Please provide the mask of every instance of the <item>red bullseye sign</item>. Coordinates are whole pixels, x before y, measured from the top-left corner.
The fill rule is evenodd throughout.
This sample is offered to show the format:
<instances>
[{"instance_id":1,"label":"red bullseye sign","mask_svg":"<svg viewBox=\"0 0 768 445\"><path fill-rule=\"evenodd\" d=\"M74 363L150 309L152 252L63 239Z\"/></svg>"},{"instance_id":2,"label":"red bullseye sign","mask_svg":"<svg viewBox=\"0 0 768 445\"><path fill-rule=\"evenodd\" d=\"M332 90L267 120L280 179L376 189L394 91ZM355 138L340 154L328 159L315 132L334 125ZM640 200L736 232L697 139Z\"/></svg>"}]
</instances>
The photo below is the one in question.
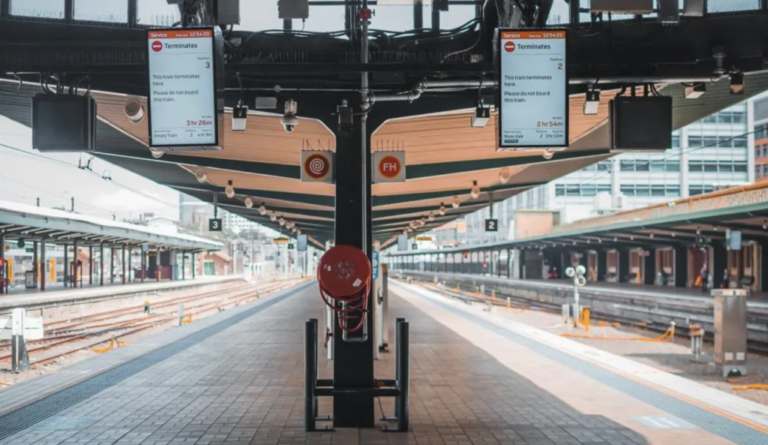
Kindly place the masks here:
<instances>
[{"instance_id":1,"label":"red bullseye sign","mask_svg":"<svg viewBox=\"0 0 768 445\"><path fill-rule=\"evenodd\" d=\"M516 44L512 41L507 41L504 45L504 47L505 51L510 53L516 50Z\"/></svg>"},{"instance_id":2,"label":"red bullseye sign","mask_svg":"<svg viewBox=\"0 0 768 445\"><path fill-rule=\"evenodd\" d=\"M324 178L328 174L330 167L328 160L324 155L318 154L314 154L309 156L305 159L303 167L306 174L311 178L317 180Z\"/></svg>"},{"instance_id":3,"label":"red bullseye sign","mask_svg":"<svg viewBox=\"0 0 768 445\"><path fill-rule=\"evenodd\" d=\"M152 50L156 52L160 52L162 49L162 42L158 41L154 41L151 45Z\"/></svg>"},{"instance_id":4,"label":"red bullseye sign","mask_svg":"<svg viewBox=\"0 0 768 445\"><path fill-rule=\"evenodd\" d=\"M401 161L397 157L393 156L384 156L379 160L377 168L379 172L383 177L388 178L396 178L401 172L403 167Z\"/></svg>"}]
</instances>

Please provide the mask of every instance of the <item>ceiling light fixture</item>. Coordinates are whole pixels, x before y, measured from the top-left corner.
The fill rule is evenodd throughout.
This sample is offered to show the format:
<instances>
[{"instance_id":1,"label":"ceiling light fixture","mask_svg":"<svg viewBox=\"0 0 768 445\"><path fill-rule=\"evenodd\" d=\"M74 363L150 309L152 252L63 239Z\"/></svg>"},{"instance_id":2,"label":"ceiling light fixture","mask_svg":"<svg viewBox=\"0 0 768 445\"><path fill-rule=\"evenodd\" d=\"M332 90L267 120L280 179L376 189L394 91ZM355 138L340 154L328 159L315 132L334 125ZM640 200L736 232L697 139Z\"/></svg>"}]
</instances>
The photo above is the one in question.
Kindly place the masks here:
<instances>
[{"instance_id":1,"label":"ceiling light fixture","mask_svg":"<svg viewBox=\"0 0 768 445\"><path fill-rule=\"evenodd\" d=\"M444 204L441 202L439 209L439 213L442 217L443 216L445 215L447 210Z\"/></svg>"},{"instance_id":2,"label":"ceiling light fixture","mask_svg":"<svg viewBox=\"0 0 768 445\"><path fill-rule=\"evenodd\" d=\"M195 172L195 176L197 180L199 183L203 183L206 182L207 178L207 173L203 170L199 170Z\"/></svg>"},{"instance_id":3,"label":"ceiling light fixture","mask_svg":"<svg viewBox=\"0 0 768 445\"><path fill-rule=\"evenodd\" d=\"M512 174L511 170L509 167L505 167L500 170L499 176L499 180L502 184L506 184L511 178Z\"/></svg>"},{"instance_id":4,"label":"ceiling light fixture","mask_svg":"<svg viewBox=\"0 0 768 445\"><path fill-rule=\"evenodd\" d=\"M280 217L278 221L278 222L280 226L284 226L286 222L284 218L282 217Z\"/></svg>"},{"instance_id":5,"label":"ceiling light fixture","mask_svg":"<svg viewBox=\"0 0 768 445\"><path fill-rule=\"evenodd\" d=\"M435 216L434 212L430 212L428 218L429 221L433 221L435 220Z\"/></svg>"},{"instance_id":6,"label":"ceiling light fixture","mask_svg":"<svg viewBox=\"0 0 768 445\"><path fill-rule=\"evenodd\" d=\"M478 185L476 180L473 180L473 187L472 187L470 192L473 199L475 199L479 198L481 191L479 186Z\"/></svg>"},{"instance_id":7,"label":"ceiling light fixture","mask_svg":"<svg viewBox=\"0 0 768 445\"><path fill-rule=\"evenodd\" d=\"M458 196L455 196L452 202L452 207L455 208L459 208L461 202Z\"/></svg>"},{"instance_id":8,"label":"ceiling light fixture","mask_svg":"<svg viewBox=\"0 0 768 445\"><path fill-rule=\"evenodd\" d=\"M590 84L587 91L583 108L583 115L594 115L598 114L600 102L600 90L596 89L595 88L594 84Z\"/></svg>"},{"instance_id":9,"label":"ceiling light fixture","mask_svg":"<svg viewBox=\"0 0 768 445\"><path fill-rule=\"evenodd\" d=\"M261 204L258 210L261 215L265 215L267 213L267 209L266 208L265 203L261 203Z\"/></svg>"},{"instance_id":10,"label":"ceiling light fixture","mask_svg":"<svg viewBox=\"0 0 768 445\"><path fill-rule=\"evenodd\" d=\"M246 197L244 201L245 207L249 209L253 207L253 201L250 197Z\"/></svg>"},{"instance_id":11,"label":"ceiling light fixture","mask_svg":"<svg viewBox=\"0 0 768 445\"><path fill-rule=\"evenodd\" d=\"M225 195L230 199L234 197L235 195L235 190L233 186L233 181L229 179L228 184L225 188Z\"/></svg>"},{"instance_id":12,"label":"ceiling light fixture","mask_svg":"<svg viewBox=\"0 0 768 445\"><path fill-rule=\"evenodd\" d=\"M270 212L270 220L272 221L276 221L277 217L275 213L274 212Z\"/></svg>"}]
</instances>

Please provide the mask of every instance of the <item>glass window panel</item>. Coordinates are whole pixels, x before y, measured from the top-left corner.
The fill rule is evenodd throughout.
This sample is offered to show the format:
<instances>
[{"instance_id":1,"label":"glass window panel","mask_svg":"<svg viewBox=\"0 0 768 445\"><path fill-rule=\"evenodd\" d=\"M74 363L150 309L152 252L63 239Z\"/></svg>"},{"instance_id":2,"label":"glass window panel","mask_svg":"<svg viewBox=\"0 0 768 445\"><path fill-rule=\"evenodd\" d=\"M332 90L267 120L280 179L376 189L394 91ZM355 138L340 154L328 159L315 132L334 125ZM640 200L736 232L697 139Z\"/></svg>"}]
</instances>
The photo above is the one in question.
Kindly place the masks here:
<instances>
[{"instance_id":1,"label":"glass window panel","mask_svg":"<svg viewBox=\"0 0 768 445\"><path fill-rule=\"evenodd\" d=\"M666 167L666 171L671 172L679 172L680 170L680 164L677 162L667 162Z\"/></svg>"},{"instance_id":2,"label":"glass window panel","mask_svg":"<svg viewBox=\"0 0 768 445\"><path fill-rule=\"evenodd\" d=\"M75 0L74 5L74 19L79 20L100 22L127 23L127 12L128 4L127 0Z\"/></svg>"},{"instance_id":3,"label":"glass window panel","mask_svg":"<svg viewBox=\"0 0 768 445\"><path fill-rule=\"evenodd\" d=\"M650 171L650 165L648 161L636 161L635 167L635 171L643 172L647 172Z\"/></svg>"},{"instance_id":4,"label":"glass window panel","mask_svg":"<svg viewBox=\"0 0 768 445\"><path fill-rule=\"evenodd\" d=\"M655 188L651 191L651 195L654 196L665 196L665 191L663 187L658 189L656 188Z\"/></svg>"},{"instance_id":5,"label":"glass window panel","mask_svg":"<svg viewBox=\"0 0 768 445\"><path fill-rule=\"evenodd\" d=\"M747 139L743 137L733 138L733 146L737 148L747 148L748 144L747 143Z\"/></svg>"},{"instance_id":6,"label":"glass window panel","mask_svg":"<svg viewBox=\"0 0 768 445\"><path fill-rule=\"evenodd\" d=\"M10 0L10 15L41 18L56 19L64 19L65 0Z\"/></svg>"},{"instance_id":7,"label":"glass window panel","mask_svg":"<svg viewBox=\"0 0 768 445\"><path fill-rule=\"evenodd\" d=\"M689 147L701 147L703 142L701 136L689 136L688 140L689 144L688 143Z\"/></svg>"},{"instance_id":8,"label":"glass window panel","mask_svg":"<svg viewBox=\"0 0 768 445\"><path fill-rule=\"evenodd\" d=\"M703 171L703 167L701 163L695 162L691 162L689 165L689 171L694 172L699 172Z\"/></svg>"},{"instance_id":9,"label":"glass window panel","mask_svg":"<svg viewBox=\"0 0 768 445\"><path fill-rule=\"evenodd\" d=\"M732 172L733 170L733 165L728 163L722 163L718 165L718 170L721 172Z\"/></svg>"},{"instance_id":10,"label":"glass window panel","mask_svg":"<svg viewBox=\"0 0 768 445\"><path fill-rule=\"evenodd\" d=\"M634 171L634 161L620 161L620 171Z\"/></svg>"},{"instance_id":11,"label":"glass window panel","mask_svg":"<svg viewBox=\"0 0 768 445\"><path fill-rule=\"evenodd\" d=\"M740 11L755 10L760 9L760 0L709 0L706 2L707 8L707 12L710 13L729 12Z\"/></svg>"},{"instance_id":12,"label":"glass window panel","mask_svg":"<svg viewBox=\"0 0 768 445\"><path fill-rule=\"evenodd\" d=\"M139 24L163 27L169 27L180 21L180 14L177 5L170 5L165 2L159 2L155 0L137 0L137 19ZM251 2L241 2L241 17L248 17L246 13L247 6Z\"/></svg>"},{"instance_id":13,"label":"glass window panel","mask_svg":"<svg viewBox=\"0 0 768 445\"><path fill-rule=\"evenodd\" d=\"M704 171L707 172L717 172L718 170L718 168L717 164L712 162L709 162L704 164Z\"/></svg>"},{"instance_id":14,"label":"glass window panel","mask_svg":"<svg viewBox=\"0 0 768 445\"><path fill-rule=\"evenodd\" d=\"M735 165L734 163L733 170L735 172L747 172L747 164L745 163L736 163Z\"/></svg>"}]
</instances>

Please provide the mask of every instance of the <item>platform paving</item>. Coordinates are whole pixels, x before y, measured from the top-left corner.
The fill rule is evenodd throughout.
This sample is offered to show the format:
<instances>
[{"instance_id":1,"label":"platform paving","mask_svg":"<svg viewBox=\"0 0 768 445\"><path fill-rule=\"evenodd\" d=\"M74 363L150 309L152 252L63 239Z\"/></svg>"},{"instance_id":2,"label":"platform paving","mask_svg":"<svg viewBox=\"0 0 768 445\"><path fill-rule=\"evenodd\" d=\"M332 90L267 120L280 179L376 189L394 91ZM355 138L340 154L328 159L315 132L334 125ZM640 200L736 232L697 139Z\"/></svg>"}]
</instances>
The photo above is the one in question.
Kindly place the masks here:
<instances>
[{"instance_id":1,"label":"platform paving","mask_svg":"<svg viewBox=\"0 0 768 445\"><path fill-rule=\"evenodd\" d=\"M411 323L412 391L411 410L411 433L384 433L376 429L307 433L303 429L303 321L312 317L322 319L322 308L313 285L297 293L138 371L103 388L86 399L2 440L0 444L148 444L259 444L450 444L609 445L693 443L718 445L729 442L699 428L653 429L671 419L654 419L663 413L568 370L481 328L474 327L427 304L392 296L390 317L406 317ZM392 354L385 354L377 364L377 378L392 378ZM173 330L146 338L155 344L173 340ZM34 386L35 380L11 388L18 392ZM320 404L320 414L328 414L328 400ZM214 327L224 318L208 320L208 328ZM321 361L321 375L327 375L329 367ZM381 403L385 411L392 409L389 399ZM87 360L109 360L110 353ZM646 416L646 427L633 416ZM248 304L236 311L249 311Z\"/></svg>"}]
</instances>

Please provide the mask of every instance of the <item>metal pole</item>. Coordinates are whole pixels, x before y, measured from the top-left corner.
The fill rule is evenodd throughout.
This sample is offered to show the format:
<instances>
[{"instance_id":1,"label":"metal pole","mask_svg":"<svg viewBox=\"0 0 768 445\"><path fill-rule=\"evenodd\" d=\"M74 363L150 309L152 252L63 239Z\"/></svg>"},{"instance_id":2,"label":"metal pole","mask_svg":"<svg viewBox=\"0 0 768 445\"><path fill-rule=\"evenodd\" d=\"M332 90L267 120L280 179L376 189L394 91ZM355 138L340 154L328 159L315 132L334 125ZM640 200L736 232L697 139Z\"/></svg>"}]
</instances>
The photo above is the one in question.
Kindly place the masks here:
<instances>
[{"instance_id":1,"label":"metal pole","mask_svg":"<svg viewBox=\"0 0 768 445\"><path fill-rule=\"evenodd\" d=\"M99 255L99 285L103 287L104 281L104 243L103 240L100 244Z\"/></svg>"},{"instance_id":2,"label":"metal pole","mask_svg":"<svg viewBox=\"0 0 768 445\"><path fill-rule=\"evenodd\" d=\"M64 247L63 260L63 282L65 288L72 285L68 283L70 283L71 279L69 276L70 272L68 254L68 245L64 243L63 249Z\"/></svg>"},{"instance_id":3,"label":"metal pole","mask_svg":"<svg viewBox=\"0 0 768 445\"><path fill-rule=\"evenodd\" d=\"M122 284L126 284L126 254L125 256L126 250L126 246L125 243L122 247L121 252L121 257L122 279Z\"/></svg>"},{"instance_id":4,"label":"metal pole","mask_svg":"<svg viewBox=\"0 0 768 445\"><path fill-rule=\"evenodd\" d=\"M110 257L110 283L114 285L114 246L109 247Z\"/></svg>"},{"instance_id":5,"label":"metal pole","mask_svg":"<svg viewBox=\"0 0 768 445\"><path fill-rule=\"evenodd\" d=\"M402 352L401 343L401 339L400 324L405 322L405 318L396 318L395 323L395 380L399 383L402 379L401 373L402 369L401 362L402 361L401 356ZM400 395L395 397L394 416L395 419L399 419L400 415Z\"/></svg>"},{"instance_id":6,"label":"metal pole","mask_svg":"<svg viewBox=\"0 0 768 445\"><path fill-rule=\"evenodd\" d=\"M41 266L40 277L40 290L45 292L46 280L46 246L45 239L42 239L40 245L40 262Z\"/></svg>"},{"instance_id":7,"label":"metal pole","mask_svg":"<svg viewBox=\"0 0 768 445\"><path fill-rule=\"evenodd\" d=\"M93 254L93 246L89 246L89 285L93 285L93 271L94 267Z\"/></svg>"},{"instance_id":8,"label":"metal pole","mask_svg":"<svg viewBox=\"0 0 768 445\"><path fill-rule=\"evenodd\" d=\"M35 276L35 288L37 288L37 284L39 275L38 254L38 245L37 241L33 241L33 269Z\"/></svg>"},{"instance_id":9,"label":"metal pole","mask_svg":"<svg viewBox=\"0 0 768 445\"><path fill-rule=\"evenodd\" d=\"M397 423L399 431L404 432L409 431L409 393L410 389L409 362L409 322L403 321L397 325L398 331L397 339L398 341L397 349L401 351L399 355L399 373L398 384L400 392L399 396L395 402L398 406Z\"/></svg>"},{"instance_id":10,"label":"metal pole","mask_svg":"<svg viewBox=\"0 0 768 445\"><path fill-rule=\"evenodd\" d=\"M578 27L580 20L580 11L579 13L580 5L580 0L570 0L569 4L570 26L574 28Z\"/></svg>"},{"instance_id":11,"label":"metal pole","mask_svg":"<svg viewBox=\"0 0 768 445\"><path fill-rule=\"evenodd\" d=\"M305 431L315 431L316 426L315 423L314 400L315 396L315 385L317 376L316 372L317 366L316 360L317 340L317 319L310 319L305 322L305 381L304 386L305 392L304 417Z\"/></svg>"}]
</instances>

